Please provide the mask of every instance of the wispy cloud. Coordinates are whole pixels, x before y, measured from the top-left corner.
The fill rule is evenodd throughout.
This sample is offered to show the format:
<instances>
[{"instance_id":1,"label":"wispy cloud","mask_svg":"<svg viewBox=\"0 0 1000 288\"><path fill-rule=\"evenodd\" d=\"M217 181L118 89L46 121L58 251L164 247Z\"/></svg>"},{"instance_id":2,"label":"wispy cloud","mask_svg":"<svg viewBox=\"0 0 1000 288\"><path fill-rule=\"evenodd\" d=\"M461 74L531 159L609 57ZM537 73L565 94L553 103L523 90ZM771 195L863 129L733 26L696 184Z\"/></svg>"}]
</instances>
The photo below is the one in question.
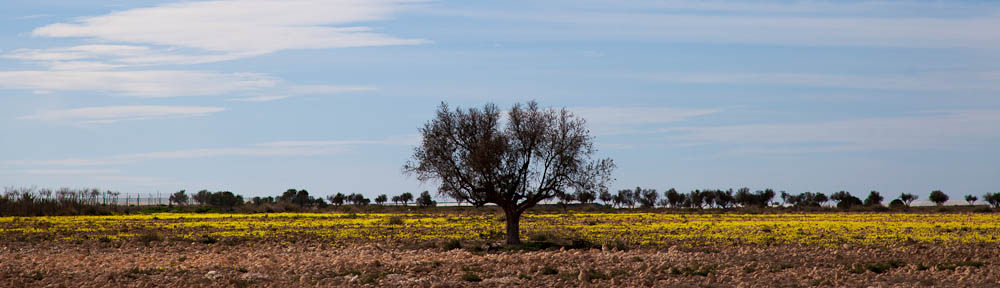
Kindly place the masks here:
<instances>
[{"instance_id":1,"label":"wispy cloud","mask_svg":"<svg viewBox=\"0 0 1000 288\"><path fill-rule=\"evenodd\" d=\"M369 86L350 86L328 85L293 85L289 87L283 87L279 90L286 95L261 95L226 99L227 101L244 102L267 102L281 100L300 95L327 95L357 92L373 91L377 88Z\"/></svg>"},{"instance_id":2,"label":"wispy cloud","mask_svg":"<svg viewBox=\"0 0 1000 288\"><path fill-rule=\"evenodd\" d=\"M92 107L56 110L42 111L32 115L24 116L17 118L24 120L37 120L57 122L65 122L79 124L105 124L130 120L143 120L182 117L188 117L203 116L223 111L226 109L222 107L194 106L103 106L99 107Z\"/></svg>"},{"instance_id":3,"label":"wispy cloud","mask_svg":"<svg viewBox=\"0 0 1000 288\"><path fill-rule=\"evenodd\" d=\"M659 107L577 107L568 109L586 120L594 135L607 135L641 133L648 132L642 127L653 124L660 124L685 121L695 118L721 112L721 109L694 109Z\"/></svg>"},{"instance_id":4,"label":"wispy cloud","mask_svg":"<svg viewBox=\"0 0 1000 288\"><path fill-rule=\"evenodd\" d=\"M400 38L376 32L372 27L354 25L350 23L371 22L389 19L396 13L413 5L417 1L312 0L292 1L257 0L245 1L224 1L186 2L167 4L154 7L125 10L99 16L81 18L71 23L58 23L37 28L31 33L36 36L49 37L80 37L115 43L142 43L152 45L197 49L203 52L174 54L172 59L158 59L164 62L176 63L190 57L200 57L206 54L224 60L260 55L288 49L310 49L423 44L429 41L415 38ZM202 58L200 62L211 61Z\"/></svg>"},{"instance_id":5,"label":"wispy cloud","mask_svg":"<svg viewBox=\"0 0 1000 288\"><path fill-rule=\"evenodd\" d=\"M281 157L330 155L350 151L351 147L361 145L412 145L416 143L415 137L409 135L379 140L324 140L302 141L280 141L260 143L248 146L236 147L200 148L166 151L125 154L104 157L84 158L73 158L49 160L17 160L5 161L8 165L29 166L98 166L127 164L147 160L160 160L223 157Z\"/></svg>"},{"instance_id":6,"label":"wispy cloud","mask_svg":"<svg viewBox=\"0 0 1000 288\"><path fill-rule=\"evenodd\" d=\"M99 91L123 96L146 97L196 96L215 95L273 87L277 84L278 80L270 76L253 73L222 73L195 71L171 70L109 71L67 71L36 70L32 71L0 71L0 88L36 90L73 91Z\"/></svg>"},{"instance_id":7,"label":"wispy cloud","mask_svg":"<svg viewBox=\"0 0 1000 288\"><path fill-rule=\"evenodd\" d=\"M883 2L878 5L853 2L785 1L747 4L735 1L670 1L658 4L585 1L583 5L577 5L578 1L570 1L573 5L542 5L530 11L493 9L489 10L468 10L426 9L421 12L435 15L511 21L522 25L526 23L557 24L553 25L530 25L530 30L479 31L478 35L539 39L596 38L667 42L736 43L775 45L822 46L932 47L993 48L1000 47L1000 36L993 32L1000 23L996 8L990 10L981 5L955 5L965 7L962 17L939 17L925 16L945 5ZM914 15L899 15L900 9L926 12Z\"/></svg>"},{"instance_id":8,"label":"wispy cloud","mask_svg":"<svg viewBox=\"0 0 1000 288\"><path fill-rule=\"evenodd\" d=\"M30 15L21 16L15 17L11 19L22 20L35 19L40 18L44 18L52 16L53 15L47 14L34 14Z\"/></svg>"},{"instance_id":9,"label":"wispy cloud","mask_svg":"<svg viewBox=\"0 0 1000 288\"><path fill-rule=\"evenodd\" d=\"M857 119L806 123L779 123L700 127L681 127L663 128L659 131L668 133L671 141L687 145L696 144L717 144L735 146L734 152L749 153L798 153L914 149L954 149L969 145L990 145L1000 138L1000 110L952 110L950 111L929 111L907 116Z\"/></svg>"},{"instance_id":10,"label":"wispy cloud","mask_svg":"<svg viewBox=\"0 0 1000 288\"><path fill-rule=\"evenodd\" d=\"M722 84L756 86L764 86L841 88L940 92L945 91L967 91L1000 92L1000 86L993 84L1000 81L1000 71L989 71L985 72L943 72L904 74L885 74L865 75L798 73L740 73L726 72L708 73L702 72L676 73L627 74L613 75L609 77L623 77L663 82L689 84Z\"/></svg>"},{"instance_id":11,"label":"wispy cloud","mask_svg":"<svg viewBox=\"0 0 1000 288\"><path fill-rule=\"evenodd\" d=\"M270 95L268 96L254 96L239 98L232 98L226 99L226 101L239 102L268 102L286 99L291 96L285 95Z\"/></svg>"},{"instance_id":12,"label":"wispy cloud","mask_svg":"<svg viewBox=\"0 0 1000 288\"><path fill-rule=\"evenodd\" d=\"M351 92L373 91L377 88L369 86L349 86L327 85L297 85L288 88L289 93L302 94L333 94Z\"/></svg>"},{"instance_id":13,"label":"wispy cloud","mask_svg":"<svg viewBox=\"0 0 1000 288\"><path fill-rule=\"evenodd\" d=\"M117 170L95 169L29 169L22 172L32 175L91 175L110 174L114 174L120 172Z\"/></svg>"}]
</instances>

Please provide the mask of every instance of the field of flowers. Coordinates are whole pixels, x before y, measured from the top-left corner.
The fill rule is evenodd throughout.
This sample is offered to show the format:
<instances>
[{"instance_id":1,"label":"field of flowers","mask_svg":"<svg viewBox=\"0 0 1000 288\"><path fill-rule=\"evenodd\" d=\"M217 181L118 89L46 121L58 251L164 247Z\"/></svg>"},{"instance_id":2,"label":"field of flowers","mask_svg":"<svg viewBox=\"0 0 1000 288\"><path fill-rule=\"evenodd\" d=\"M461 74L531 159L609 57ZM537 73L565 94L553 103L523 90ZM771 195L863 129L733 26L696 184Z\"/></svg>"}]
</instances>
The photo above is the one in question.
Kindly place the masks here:
<instances>
[{"instance_id":1,"label":"field of flowers","mask_svg":"<svg viewBox=\"0 0 1000 288\"><path fill-rule=\"evenodd\" d=\"M648 213L572 213L568 214L527 214L522 219L522 236L527 240L538 237L585 240L590 243L653 247L673 245L788 244L835 247L846 244L888 246L917 243L943 245L998 242L1000 234L1000 214L829 213L793 214L670 214ZM201 241L247 240L276 242L314 240L332 243L392 243L449 240L502 240L504 223L499 215L479 213L344 214L332 213L214 214L210 213L160 213L156 214L101 216L0 217L0 241L72 241L134 239L153 234L166 239Z\"/></svg>"}]
</instances>

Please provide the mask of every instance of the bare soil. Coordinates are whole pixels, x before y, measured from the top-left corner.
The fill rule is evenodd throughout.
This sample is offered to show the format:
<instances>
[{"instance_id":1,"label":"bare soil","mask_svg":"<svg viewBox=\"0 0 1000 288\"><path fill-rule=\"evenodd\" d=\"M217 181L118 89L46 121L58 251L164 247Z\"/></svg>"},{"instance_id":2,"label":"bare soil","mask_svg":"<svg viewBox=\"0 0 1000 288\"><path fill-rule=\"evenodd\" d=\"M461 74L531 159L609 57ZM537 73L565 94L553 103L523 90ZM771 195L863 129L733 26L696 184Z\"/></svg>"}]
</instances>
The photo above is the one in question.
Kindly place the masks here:
<instances>
[{"instance_id":1,"label":"bare soil","mask_svg":"<svg viewBox=\"0 0 1000 288\"><path fill-rule=\"evenodd\" d=\"M89 241L83 242L0 243L0 287L330 287L334 286L429 287L744 287L1000 287L999 249L986 245L939 247L922 246L878 247L729 246L721 247L675 247L621 251L610 249L553 249L538 251L503 251L483 252L475 246L461 249L386 247L368 245L336 246L319 243L202 243L164 240L145 243L134 241L110 242Z\"/></svg>"}]
</instances>

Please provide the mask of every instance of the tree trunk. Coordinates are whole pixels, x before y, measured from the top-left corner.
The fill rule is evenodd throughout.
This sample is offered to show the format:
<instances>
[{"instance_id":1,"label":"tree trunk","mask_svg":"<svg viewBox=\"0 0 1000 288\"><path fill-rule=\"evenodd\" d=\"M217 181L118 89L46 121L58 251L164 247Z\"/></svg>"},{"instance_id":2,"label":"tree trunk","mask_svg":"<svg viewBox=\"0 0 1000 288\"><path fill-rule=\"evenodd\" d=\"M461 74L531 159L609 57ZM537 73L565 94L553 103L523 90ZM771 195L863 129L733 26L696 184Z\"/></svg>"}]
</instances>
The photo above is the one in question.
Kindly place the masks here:
<instances>
[{"instance_id":1,"label":"tree trunk","mask_svg":"<svg viewBox=\"0 0 1000 288\"><path fill-rule=\"evenodd\" d=\"M521 243L519 235L519 219L521 215L521 211L515 211L516 208L504 208L505 215L506 219L506 243L509 245L515 245Z\"/></svg>"}]
</instances>

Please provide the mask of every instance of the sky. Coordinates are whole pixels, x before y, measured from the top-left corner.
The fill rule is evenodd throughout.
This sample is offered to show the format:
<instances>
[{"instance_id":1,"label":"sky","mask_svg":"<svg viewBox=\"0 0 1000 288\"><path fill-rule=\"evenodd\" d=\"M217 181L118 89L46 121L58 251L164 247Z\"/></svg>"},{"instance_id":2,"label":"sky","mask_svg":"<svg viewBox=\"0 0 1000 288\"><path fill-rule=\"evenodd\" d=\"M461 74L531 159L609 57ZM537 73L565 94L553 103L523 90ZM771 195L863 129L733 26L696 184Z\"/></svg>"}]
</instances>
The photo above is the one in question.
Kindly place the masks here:
<instances>
[{"instance_id":1,"label":"sky","mask_svg":"<svg viewBox=\"0 0 1000 288\"><path fill-rule=\"evenodd\" d=\"M609 157L617 163L611 190L640 187L660 189L771 188L792 193L849 191L860 197L875 189L891 200L904 191L925 197L932 190L942 190L955 198L1000 190L1000 3L993 1L559 1L372 1L338 0L156 1L10 0L0 6L0 186L96 188L132 193L225 190L248 196L277 195L289 188L306 189L318 197L335 193L390 194L437 189L435 183L421 183L401 170L420 140L418 128L432 118L440 102L465 108L491 103L504 107L533 100L546 107L566 108L587 120L600 158Z\"/></svg>"}]
</instances>

